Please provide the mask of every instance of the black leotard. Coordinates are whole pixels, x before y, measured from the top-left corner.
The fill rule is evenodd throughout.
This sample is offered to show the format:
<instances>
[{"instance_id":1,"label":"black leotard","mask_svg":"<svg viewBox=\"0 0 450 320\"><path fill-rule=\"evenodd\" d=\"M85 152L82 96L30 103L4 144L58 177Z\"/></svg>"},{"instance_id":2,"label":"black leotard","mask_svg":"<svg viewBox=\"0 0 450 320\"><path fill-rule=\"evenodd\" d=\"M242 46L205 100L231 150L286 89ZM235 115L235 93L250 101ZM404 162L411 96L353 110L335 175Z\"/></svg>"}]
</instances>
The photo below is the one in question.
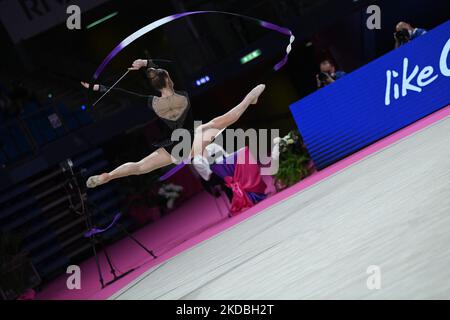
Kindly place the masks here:
<instances>
[{"instance_id":1,"label":"black leotard","mask_svg":"<svg viewBox=\"0 0 450 320\"><path fill-rule=\"evenodd\" d=\"M163 124L162 127L161 139L152 145L158 148L164 148L169 153L171 153L173 148L178 142L171 139L173 131L179 129L185 129L189 131L191 138L193 138L194 122L188 93L184 91L175 91L176 95L184 96L187 100L187 105L182 113L178 116L176 120L172 120L159 116L155 110L154 105L154 101L160 97L158 97L151 95L144 95L120 88L113 88L114 92L118 92L123 93L137 101L137 103L143 103L152 110L156 117L158 117ZM101 84L99 87L99 92L105 92L110 88ZM149 67L158 67L150 61L149 60Z\"/></svg>"}]
</instances>

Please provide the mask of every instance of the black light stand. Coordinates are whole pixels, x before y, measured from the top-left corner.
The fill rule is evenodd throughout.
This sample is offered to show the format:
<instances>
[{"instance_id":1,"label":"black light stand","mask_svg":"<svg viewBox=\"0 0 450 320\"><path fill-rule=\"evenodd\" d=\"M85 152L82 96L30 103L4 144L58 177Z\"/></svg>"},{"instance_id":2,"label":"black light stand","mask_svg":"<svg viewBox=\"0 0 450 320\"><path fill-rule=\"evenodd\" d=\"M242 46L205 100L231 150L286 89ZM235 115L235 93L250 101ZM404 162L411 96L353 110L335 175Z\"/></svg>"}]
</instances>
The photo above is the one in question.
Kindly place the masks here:
<instances>
[{"instance_id":1,"label":"black light stand","mask_svg":"<svg viewBox=\"0 0 450 320\"><path fill-rule=\"evenodd\" d=\"M86 229L88 233L96 227L92 220L94 210L98 213L105 217L107 216L102 209L91 200L89 200L85 188L80 187L85 184L79 182L77 178L84 178L83 173L85 170L75 173L73 169L73 163L70 158L60 163L61 170L66 174L66 179L65 188L68 195L69 195L70 209L78 214L83 216L86 224ZM124 277L135 270L137 268L133 268L119 275L116 274L116 270L112 262L101 235L94 233L89 235L89 239L92 250L93 251L100 283L102 289L111 284ZM97 251L97 245L99 243L104 254L113 277L111 281L105 283L103 276ZM115 226L119 227L122 232L150 255L154 260L158 257L124 228L123 224L116 223ZM73 204L72 197L74 194L79 203L80 210Z\"/></svg>"},{"instance_id":2,"label":"black light stand","mask_svg":"<svg viewBox=\"0 0 450 320\"><path fill-rule=\"evenodd\" d=\"M116 271L111 261L111 259L105 246L101 240L100 242L101 246L110 268L110 271L113 276L113 280L106 282L102 288L116 281L130 273L134 271L137 268L133 268L125 272L118 276L116 275ZM117 222L115 225L128 237L132 240L145 251L153 258L155 259L158 257L150 250L130 233L126 229L123 225ZM85 192L85 206L88 212L95 212L99 213L103 216L106 216L103 210L91 200L89 201ZM94 227L91 222L91 226L90 231ZM99 237L95 233L92 237ZM88 214L85 216L92 216L92 214Z\"/></svg>"}]
</instances>

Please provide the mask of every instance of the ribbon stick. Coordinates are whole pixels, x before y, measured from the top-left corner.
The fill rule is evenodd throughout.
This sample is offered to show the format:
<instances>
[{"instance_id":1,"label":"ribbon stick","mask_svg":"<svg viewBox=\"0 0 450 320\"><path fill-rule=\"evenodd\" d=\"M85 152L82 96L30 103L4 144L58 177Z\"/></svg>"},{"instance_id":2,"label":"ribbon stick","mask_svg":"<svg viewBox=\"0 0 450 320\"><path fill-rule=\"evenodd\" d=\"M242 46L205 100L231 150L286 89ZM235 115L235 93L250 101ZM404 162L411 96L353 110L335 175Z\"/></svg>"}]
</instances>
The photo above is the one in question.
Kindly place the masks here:
<instances>
[{"instance_id":1,"label":"ribbon stick","mask_svg":"<svg viewBox=\"0 0 450 320\"><path fill-rule=\"evenodd\" d=\"M128 74L130 70L128 70L110 87L109 87L107 91L99 98L92 104L92 108L93 107L109 93L124 77Z\"/></svg>"},{"instance_id":2,"label":"ribbon stick","mask_svg":"<svg viewBox=\"0 0 450 320\"><path fill-rule=\"evenodd\" d=\"M112 86L99 98L92 104L92 108L93 107L105 97L120 81L132 70L128 69L127 70ZM152 59L152 61L157 62L164 62L169 63L173 62L171 60L163 59Z\"/></svg>"}]
</instances>

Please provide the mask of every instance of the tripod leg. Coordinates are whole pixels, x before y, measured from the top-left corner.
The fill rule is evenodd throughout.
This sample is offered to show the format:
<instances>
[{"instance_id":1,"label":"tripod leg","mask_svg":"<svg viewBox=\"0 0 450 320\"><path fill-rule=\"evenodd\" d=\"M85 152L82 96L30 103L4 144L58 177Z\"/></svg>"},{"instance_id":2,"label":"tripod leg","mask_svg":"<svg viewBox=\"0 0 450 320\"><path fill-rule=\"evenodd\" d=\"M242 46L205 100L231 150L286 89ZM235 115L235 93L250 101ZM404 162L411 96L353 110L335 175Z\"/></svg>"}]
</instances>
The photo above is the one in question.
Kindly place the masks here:
<instances>
[{"instance_id":1,"label":"tripod leg","mask_svg":"<svg viewBox=\"0 0 450 320\"><path fill-rule=\"evenodd\" d=\"M143 244L138 240L123 227L124 226L119 223L116 223L116 226L120 228L122 232L123 232L139 246L143 249L150 255L155 259L158 257L152 252L154 251L150 250ZM92 201L91 200L91 204L101 215L105 216L105 213Z\"/></svg>"},{"instance_id":2,"label":"tripod leg","mask_svg":"<svg viewBox=\"0 0 450 320\"><path fill-rule=\"evenodd\" d=\"M124 228L122 227L124 226L119 225L124 232L126 233L129 238L133 240L136 244L142 248L148 253L155 259L158 257L152 252L154 251L150 250L146 247L131 234Z\"/></svg>"},{"instance_id":3,"label":"tripod leg","mask_svg":"<svg viewBox=\"0 0 450 320\"><path fill-rule=\"evenodd\" d=\"M108 264L110 268L110 271L113 277L113 279L108 282L104 284L105 287L117 281L126 276L135 270L136 270L136 268L132 268L125 272L120 272L120 270L118 271L122 274L118 275L116 273L116 269L115 269L111 259L105 245L101 241L102 245L102 249L105 256L107 260Z\"/></svg>"},{"instance_id":4,"label":"tripod leg","mask_svg":"<svg viewBox=\"0 0 450 320\"><path fill-rule=\"evenodd\" d=\"M94 241L91 237L91 244L93 251L96 263L97 271L99 276L99 280L102 290L105 286L104 281L102 274L99 260L98 255L96 250L95 239Z\"/></svg>"},{"instance_id":5,"label":"tripod leg","mask_svg":"<svg viewBox=\"0 0 450 320\"><path fill-rule=\"evenodd\" d=\"M103 244L102 246L103 252L107 260L108 264L109 265L111 274L112 274L114 279L118 278L117 277L116 272L112 263L109 255L107 251L105 246Z\"/></svg>"},{"instance_id":6,"label":"tripod leg","mask_svg":"<svg viewBox=\"0 0 450 320\"><path fill-rule=\"evenodd\" d=\"M96 239L95 235L90 237L89 238L89 239L94 255L100 284L102 289L105 287L104 280L102 274L97 252L96 247ZM91 218L89 214L85 214L85 221L87 228L89 231L92 227L92 222L90 218Z\"/></svg>"},{"instance_id":7,"label":"tripod leg","mask_svg":"<svg viewBox=\"0 0 450 320\"><path fill-rule=\"evenodd\" d=\"M114 281L117 279L116 271L113 265L105 245L104 244L102 240L97 241L101 244L101 249L102 249L108 264L110 268L110 273L112 274ZM94 247L95 259L96 259L100 280L103 289L105 286L104 281L99 263L98 262L98 256L95 249L95 245ZM89 210L89 206L86 206L87 212L86 217L87 224L90 230L93 226L92 221L92 217ZM89 239L94 239L94 244L97 237L98 236L94 235Z\"/></svg>"}]
</instances>

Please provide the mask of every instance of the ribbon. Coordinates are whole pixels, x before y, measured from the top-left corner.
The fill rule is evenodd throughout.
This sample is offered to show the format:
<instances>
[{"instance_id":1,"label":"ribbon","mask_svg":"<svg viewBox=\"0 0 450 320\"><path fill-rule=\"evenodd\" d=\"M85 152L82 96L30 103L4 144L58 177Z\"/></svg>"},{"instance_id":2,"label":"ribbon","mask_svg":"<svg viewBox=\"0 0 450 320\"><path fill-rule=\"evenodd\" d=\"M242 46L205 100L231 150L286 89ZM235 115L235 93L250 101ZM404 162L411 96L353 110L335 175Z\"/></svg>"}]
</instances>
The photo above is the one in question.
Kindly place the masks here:
<instances>
[{"instance_id":1,"label":"ribbon","mask_svg":"<svg viewBox=\"0 0 450 320\"><path fill-rule=\"evenodd\" d=\"M288 59L288 56L292 48L292 43L294 42L295 38L291 30L288 29L269 22L239 14L219 11L194 11L190 12L186 12L172 15L162 18L143 27L127 37L123 40L109 53L96 70L93 76L93 81L97 80L106 67L117 54L130 44L139 38L148 33L166 24L187 16L201 14L222 14L234 16L254 22L264 28L269 29L282 34L290 36L290 40L286 50L286 54L283 59L274 66L274 70L277 71L285 65Z\"/></svg>"},{"instance_id":2,"label":"ribbon","mask_svg":"<svg viewBox=\"0 0 450 320\"><path fill-rule=\"evenodd\" d=\"M221 14L234 16L251 21L264 28L289 36L289 43L286 48L286 53L282 60L280 61L273 67L274 71L278 71L280 69L287 63L289 55L292 49L292 45L295 40L295 37L290 29L277 25L273 23L240 14L220 11L192 11L172 15L162 18L143 27L127 37L118 44L105 58L96 70L92 78L91 83L94 83L100 76L106 67L119 52L139 38L148 33L166 24L187 16L202 14ZM159 179L160 181L164 181L184 167L187 163L187 161L183 161L172 169ZM105 95L105 94L95 102L95 104L99 102ZM126 73L114 84L116 84L128 73ZM93 89L93 85L89 87Z\"/></svg>"},{"instance_id":3,"label":"ribbon","mask_svg":"<svg viewBox=\"0 0 450 320\"><path fill-rule=\"evenodd\" d=\"M112 221L107 227L103 228L93 228L85 233L84 236L84 237L88 238L100 233L102 233L108 230L114 226L121 216L122 215L121 213L117 213Z\"/></svg>"},{"instance_id":4,"label":"ribbon","mask_svg":"<svg viewBox=\"0 0 450 320\"><path fill-rule=\"evenodd\" d=\"M189 160L183 160L182 162L178 164L163 175L159 178L159 182L160 180L161 182L166 180L182 169L185 165L190 163Z\"/></svg>"}]
</instances>

